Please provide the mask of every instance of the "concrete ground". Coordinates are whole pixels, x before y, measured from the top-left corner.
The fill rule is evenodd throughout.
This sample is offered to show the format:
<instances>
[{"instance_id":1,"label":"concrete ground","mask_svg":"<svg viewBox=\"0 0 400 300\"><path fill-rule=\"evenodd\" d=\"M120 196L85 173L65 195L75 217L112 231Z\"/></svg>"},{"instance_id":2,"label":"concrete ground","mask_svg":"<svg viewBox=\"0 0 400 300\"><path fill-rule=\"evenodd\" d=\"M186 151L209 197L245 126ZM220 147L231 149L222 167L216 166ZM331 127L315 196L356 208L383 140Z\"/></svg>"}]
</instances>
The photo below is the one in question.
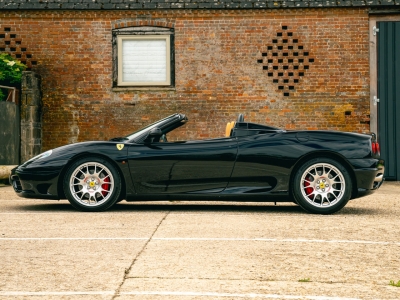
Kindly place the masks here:
<instances>
[{"instance_id":1,"label":"concrete ground","mask_svg":"<svg viewBox=\"0 0 400 300\"><path fill-rule=\"evenodd\" d=\"M252 203L201 202L150 202L132 203L122 202L109 211L101 213L84 213L75 211L67 202L24 199L17 197L10 186L0 186L0 299L208 299L400 299L400 287L391 286L389 281L400 282L400 182L386 182L379 191L370 196L349 202L347 206L337 214L326 216L307 214L294 204Z\"/></svg>"}]
</instances>

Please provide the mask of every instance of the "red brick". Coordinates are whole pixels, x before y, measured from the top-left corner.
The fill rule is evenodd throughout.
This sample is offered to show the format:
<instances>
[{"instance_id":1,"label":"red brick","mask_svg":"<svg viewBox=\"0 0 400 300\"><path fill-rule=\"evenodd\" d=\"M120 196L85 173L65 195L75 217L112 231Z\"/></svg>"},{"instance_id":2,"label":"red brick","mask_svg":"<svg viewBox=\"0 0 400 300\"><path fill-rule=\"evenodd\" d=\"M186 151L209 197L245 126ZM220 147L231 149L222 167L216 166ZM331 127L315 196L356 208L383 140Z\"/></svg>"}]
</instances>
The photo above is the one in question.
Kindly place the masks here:
<instances>
[{"instance_id":1,"label":"red brick","mask_svg":"<svg viewBox=\"0 0 400 300\"><path fill-rule=\"evenodd\" d=\"M75 141L106 139L127 134L142 126L175 112L186 113L191 121L171 136L170 140L220 137L224 135L226 122L235 120L239 113L244 113L246 120L289 129L335 129L360 132L369 131L369 62L368 9L342 8L336 9L240 10L134 11L93 12L87 11L29 12L17 13L4 11L0 13L1 23L11 27L21 43L38 63L31 68L42 76L43 101L45 108L43 118L43 150ZM175 28L175 91L133 91L113 92L112 87L112 52L111 37L112 29L126 26L143 25L153 25ZM278 85L257 60L263 59L262 54L282 30L282 25L286 25L293 36L314 61L299 79L293 90L279 90ZM345 111L352 111L351 115L345 117ZM284 96L283 92L289 92L289 96Z\"/></svg>"}]
</instances>

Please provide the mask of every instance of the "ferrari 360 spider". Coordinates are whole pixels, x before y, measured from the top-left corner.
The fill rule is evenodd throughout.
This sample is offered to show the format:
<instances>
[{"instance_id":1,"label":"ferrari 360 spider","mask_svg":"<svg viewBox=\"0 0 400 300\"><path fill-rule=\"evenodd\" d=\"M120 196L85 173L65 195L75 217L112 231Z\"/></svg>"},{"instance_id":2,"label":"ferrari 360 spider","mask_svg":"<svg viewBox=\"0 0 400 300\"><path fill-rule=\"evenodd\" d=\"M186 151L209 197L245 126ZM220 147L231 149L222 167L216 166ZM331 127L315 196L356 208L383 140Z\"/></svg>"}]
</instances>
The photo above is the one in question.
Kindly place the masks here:
<instances>
[{"instance_id":1,"label":"ferrari 360 spider","mask_svg":"<svg viewBox=\"0 0 400 300\"><path fill-rule=\"evenodd\" d=\"M104 211L120 201L173 200L263 201L279 202L286 201L294 202L310 213L328 214L336 212L345 206L347 202L380 187L383 181L384 161L380 159L380 150L375 135L334 131L290 131L244 121L243 114L236 121L226 124L226 137L213 139L167 142L168 133L189 121L184 114L173 114L127 136L115 138L109 141L98 141L75 143L47 151L33 158L14 169L11 174L10 181L18 195L29 198L50 199L67 199L76 209L84 211Z\"/></svg>"}]
</instances>

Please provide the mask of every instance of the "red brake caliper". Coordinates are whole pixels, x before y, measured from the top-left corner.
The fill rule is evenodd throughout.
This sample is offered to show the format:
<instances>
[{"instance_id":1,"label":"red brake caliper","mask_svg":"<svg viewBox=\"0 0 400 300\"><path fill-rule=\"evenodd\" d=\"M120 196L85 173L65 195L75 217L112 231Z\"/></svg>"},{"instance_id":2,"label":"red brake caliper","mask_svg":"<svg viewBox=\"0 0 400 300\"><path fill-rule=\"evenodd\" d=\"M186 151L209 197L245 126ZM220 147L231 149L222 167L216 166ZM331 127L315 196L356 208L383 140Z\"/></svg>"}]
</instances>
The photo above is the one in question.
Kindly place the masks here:
<instances>
[{"instance_id":1,"label":"red brake caliper","mask_svg":"<svg viewBox=\"0 0 400 300\"><path fill-rule=\"evenodd\" d=\"M103 197L105 197L107 194L109 190L110 185L106 183L109 182L110 182L109 176L108 178L107 176L104 180L105 184L104 182L101 187L102 187L103 191L102 192Z\"/></svg>"},{"instance_id":2,"label":"red brake caliper","mask_svg":"<svg viewBox=\"0 0 400 300\"><path fill-rule=\"evenodd\" d=\"M312 188L310 183L309 182L307 182L312 180L312 177L310 176L309 175L304 182L305 191L309 198L312 199L313 199L314 195L310 195L313 191L313 188ZM306 180L307 180L309 180L307 181Z\"/></svg>"}]
</instances>

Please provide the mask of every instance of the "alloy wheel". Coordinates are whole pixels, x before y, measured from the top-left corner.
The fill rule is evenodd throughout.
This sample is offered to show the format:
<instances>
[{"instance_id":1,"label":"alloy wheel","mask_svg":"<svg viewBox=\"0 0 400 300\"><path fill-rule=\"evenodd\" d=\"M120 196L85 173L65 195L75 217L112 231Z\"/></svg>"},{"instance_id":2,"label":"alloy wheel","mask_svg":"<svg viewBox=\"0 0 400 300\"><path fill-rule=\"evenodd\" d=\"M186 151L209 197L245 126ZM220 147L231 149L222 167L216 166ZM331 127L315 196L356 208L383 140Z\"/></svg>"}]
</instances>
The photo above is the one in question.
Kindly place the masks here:
<instances>
[{"instance_id":1,"label":"alloy wheel","mask_svg":"<svg viewBox=\"0 0 400 300\"><path fill-rule=\"evenodd\" d=\"M310 204L317 207L329 207L338 203L343 196L346 188L345 178L341 171L336 167L327 163L318 163L312 165L303 172L300 182L300 189L304 199Z\"/></svg>"},{"instance_id":2,"label":"alloy wheel","mask_svg":"<svg viewBox=\"0 0 400 300\"><path fill-rule=\"evenodd\" d=\"M103 164L96 162L88 162L80 165L73 171L70 177L69 185L70 193L76 201L85 206L100 206L110 198L114 189L115 182L111 171Z\"/></svg>"}]
</instances>

